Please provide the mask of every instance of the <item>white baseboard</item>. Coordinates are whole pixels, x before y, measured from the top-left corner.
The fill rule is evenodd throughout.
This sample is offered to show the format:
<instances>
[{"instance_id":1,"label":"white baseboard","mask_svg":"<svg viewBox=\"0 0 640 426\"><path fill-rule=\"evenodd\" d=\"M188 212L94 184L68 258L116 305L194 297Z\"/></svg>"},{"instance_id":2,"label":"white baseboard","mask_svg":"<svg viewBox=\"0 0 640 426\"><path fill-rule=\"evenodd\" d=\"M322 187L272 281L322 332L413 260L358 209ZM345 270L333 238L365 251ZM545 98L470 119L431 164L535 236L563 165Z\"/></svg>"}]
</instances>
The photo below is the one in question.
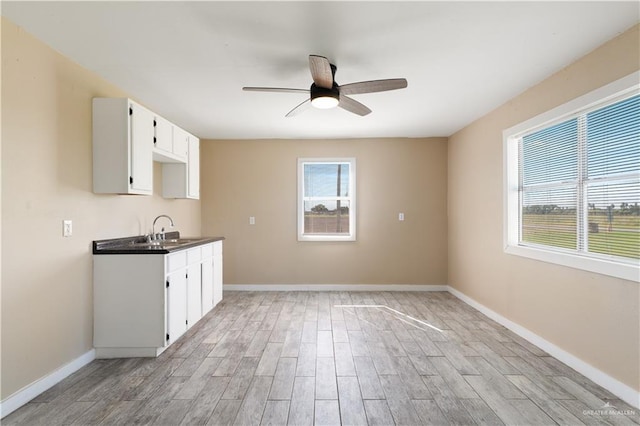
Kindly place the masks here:
<instances>
[{"instance_id":1,"label":"white baseboard","mask_svg":"<svg viewBox=\"0 0 640 426\"><path fill-rule=\"evenodd\" d=\"M288 284L224 284L223 288L227 291L448 291L448 285L428 285L418 284L414 285L408 284Z\"/></svg>"},{"instance_id":2,"label":"white baseboard","mask_svg":"<svg viewBox=\"0 0 640 426\"><path fill-rule=\"evenodd\" d=\"M91 362L95 359L95 350L92 349L58 369L28 385L22 389L0 402L0 418L3 418L30 401L34 398L69 376Z\"/></svg>"},{"instance_id":3,"label":"white baseboard","mask_svg":"<svg viewBox=\"0 0 640 426\"><path fill-rule=\"evenodd\" d=\"M637 408L640 408L640 392L621 382L557 346L518 324L504 317L450 286L448 286L448 291L456 297L484 314L526 340L545 351L562 362L599 385L603 387L624 401Z\"/></svg>"}]
</instances>

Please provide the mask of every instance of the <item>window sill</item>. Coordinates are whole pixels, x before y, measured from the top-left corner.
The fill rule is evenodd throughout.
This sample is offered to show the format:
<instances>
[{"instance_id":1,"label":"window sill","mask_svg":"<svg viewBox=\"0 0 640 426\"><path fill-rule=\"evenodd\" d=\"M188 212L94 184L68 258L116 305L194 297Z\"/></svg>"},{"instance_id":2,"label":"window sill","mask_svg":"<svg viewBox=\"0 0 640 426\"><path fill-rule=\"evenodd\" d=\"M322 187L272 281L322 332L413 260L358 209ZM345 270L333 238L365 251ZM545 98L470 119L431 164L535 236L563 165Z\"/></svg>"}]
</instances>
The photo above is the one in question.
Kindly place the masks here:
<instances>
[{"instance_id":1,"label":"window sill","mask_svg":"<svg viewBox=\"0 0 640 426\"><path fill-rule=\"evenodd\" d=\"M303 242L345 242L356 241L355 235L298 235L298 241Z\"/></svg>"},{"instance_id":2,"label":"window sill","mask_svg":"<svg viewBox=\"0 0 640 426\"><path fill-rule=\"evenodd\" d=\"M573 268L601 274L632 281L636 282L640 282L640 265L631 263L628 264L591 257L559 252L555 252L533 247L508 245L505 249L505 253L529 258L537 260L561 265Z\"/></svg>"}]
</instances>

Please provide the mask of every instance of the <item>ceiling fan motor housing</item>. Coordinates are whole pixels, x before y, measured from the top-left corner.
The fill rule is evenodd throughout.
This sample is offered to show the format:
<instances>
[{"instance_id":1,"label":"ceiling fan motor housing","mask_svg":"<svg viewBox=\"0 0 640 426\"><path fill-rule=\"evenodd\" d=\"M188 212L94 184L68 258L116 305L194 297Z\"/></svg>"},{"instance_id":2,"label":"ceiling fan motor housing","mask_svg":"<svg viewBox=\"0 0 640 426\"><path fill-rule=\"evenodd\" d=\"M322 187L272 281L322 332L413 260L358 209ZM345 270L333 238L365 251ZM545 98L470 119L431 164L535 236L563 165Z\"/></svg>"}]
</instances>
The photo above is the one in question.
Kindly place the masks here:
<instances>
[{"instance_id":1,"label":"ceiling fan motor housing","mask_svg":"<svg viewBox=\"0 0 640 426\"><path fill-rule=\"evenodd\" d=\"M322 108L322 100L318 98L327 98L332 99L327 107L331 107L336 106L339 102L340 98L338 85L334 81L332 88L326 88L320 87L313 83L310 88L310 98L313 105ZM325 100L328 101L328 99Z\"/></svg>"}]
</instances>

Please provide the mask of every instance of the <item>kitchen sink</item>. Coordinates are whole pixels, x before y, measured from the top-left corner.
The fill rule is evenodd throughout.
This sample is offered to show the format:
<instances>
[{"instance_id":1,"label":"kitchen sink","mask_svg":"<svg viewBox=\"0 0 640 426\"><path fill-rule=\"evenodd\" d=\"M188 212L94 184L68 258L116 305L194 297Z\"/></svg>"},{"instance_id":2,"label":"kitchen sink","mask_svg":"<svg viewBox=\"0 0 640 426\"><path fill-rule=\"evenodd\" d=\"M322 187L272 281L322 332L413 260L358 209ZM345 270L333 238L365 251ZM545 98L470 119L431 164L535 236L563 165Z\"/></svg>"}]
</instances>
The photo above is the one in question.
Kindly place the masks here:
<instances>
[{"instance_id":1,"label":"kitchen sink","mask_svg":"<svg viewBox=\"0 0 640 426\"><path fill-rule=\"evenodd\" d=\"M162 240L147 242L147 241L131 243L129 246L137 248L146 249L160 248L175 247L188 244L201 240L196 238L191 239L187 238L179 238L177 239L172 239Z\"/></svg>"}]
</instances>

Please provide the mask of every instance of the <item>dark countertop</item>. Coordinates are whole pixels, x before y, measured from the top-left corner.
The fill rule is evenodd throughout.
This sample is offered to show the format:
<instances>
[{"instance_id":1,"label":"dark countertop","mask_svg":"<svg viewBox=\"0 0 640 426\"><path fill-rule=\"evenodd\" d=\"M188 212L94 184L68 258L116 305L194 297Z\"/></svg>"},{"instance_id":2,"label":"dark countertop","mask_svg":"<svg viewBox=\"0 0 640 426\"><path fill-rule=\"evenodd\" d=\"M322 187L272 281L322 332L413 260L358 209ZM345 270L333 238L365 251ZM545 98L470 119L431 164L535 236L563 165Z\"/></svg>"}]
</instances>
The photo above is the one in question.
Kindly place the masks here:
<instances>
[{"instance_id":1,"label":"dark countertop","mask_svg":"<svg viewBox=\"0 0 640 426\"><path fill-rule=\"evenodd\" d=\"M214 242L224 240L224 237L189 237L185 238L180 236L179 232L166 232L164 242L148 243L145 235L139 236L118 238L114 239L100 240L93 241L92 247L94 255L118 254L166 254L195 247Z\"/></svg>"}]
</instances>

